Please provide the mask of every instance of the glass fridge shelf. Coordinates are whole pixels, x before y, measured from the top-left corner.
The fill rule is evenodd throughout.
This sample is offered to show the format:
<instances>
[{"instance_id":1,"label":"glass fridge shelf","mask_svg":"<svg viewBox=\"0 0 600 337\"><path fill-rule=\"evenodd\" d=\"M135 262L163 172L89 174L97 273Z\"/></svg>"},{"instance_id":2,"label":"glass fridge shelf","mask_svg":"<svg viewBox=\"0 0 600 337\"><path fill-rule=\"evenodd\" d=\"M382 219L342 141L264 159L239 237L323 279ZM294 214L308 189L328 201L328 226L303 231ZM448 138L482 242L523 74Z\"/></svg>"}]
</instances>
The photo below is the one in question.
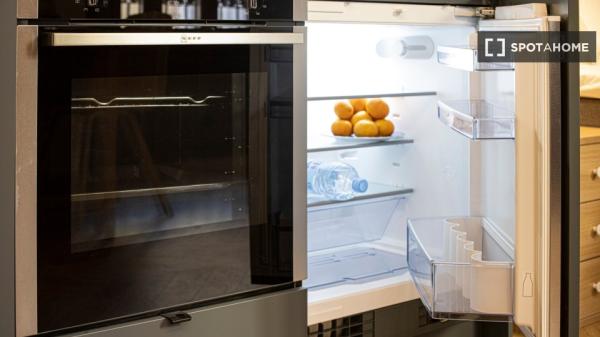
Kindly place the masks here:
<instances>
[{"instance_id":1,"label":"glass fridge shelf","mask_svg":"<svg viewBox=\"0 0 600 337\"><path fill-rule=\"evenodd\" d=\"M438 63L457 69L471 72L484 71L497 71L514 70L514 63L488 62L477 62L477 49L464 46L438 46L437 51L437 55Z\"/></svg>"},{"instance_id":2,"label":"glass fridge shelf","mask_svg":"<svg viewBox=\"0 0 600 337\"><path fill-rule=\"evenodd\" d=\"M394 274L406 268L406 256L374 248L364 247L355 247L308 257L308 279L302 283L304 287L311 288L325 287L344 283L359 283Z\"/></svg>"},{"instance_id":3,"label":"glass fridge shelf","mask_svg":"<svg viewBox=\"0 0 600 337\"><path fill-rule=\"evenodd\" d=\"M323 136L311 142L314 144L310 144L307 150L308 153L332 151L345 150L349 150L363 148L367 148L408 144L415 142L413 139L405 138L393 138L389 140L366 142L351 143L349 142L341 142L337 141L334 137L327 137Z\"/></svg>"},{"instance_id":4,"label":"glass fridge shelf","mask_svg":"<svg viewBox=\"0 0 600 337\"><path fill-rule=\"evenodd\" d=\"M346 204L359 201L379 198L391 196L401 196L413 193L414 189L400 186L387 185L379 183L370 182L366 192L357 194L354 198L347 200L330 200L314 195L309 195L308 200L308 208L341 204Z\"/></svg>"},{"instance_id":5,"label":"glass fridge shelf","mask_svg":"<svg viewBox=\"0 0 600 337\"><path fill-rule=\"evenodd\" d=\"M425 96L436 96L438 92L432 91L406 91L408 92L390 93L371 94L359 95L347 95L325 96L315 96L306 98L309 101L322 101L333 100L356 99L363 98L367 99L372 98L379 98L402 97Z\"/></svg>"},{"instance_id":6,"label":"glass fridge shelf","mask_svg":"<svg viewBox=\"0 0 600 337\"><path fill-rule=\"evenodd\" d=\"M458 100L449 102L438 101L438 118L447 126L467 137L474 140L497 139L515 139L515 122L514 113L508 110L489 103L483 100Z\"/></svg>"},{"instance_id":7,"label":"glass fridge shelf","mask_svg":"<svg viewBox=\"0 0 600 337\"><path fill-rule=\"evenodd\" d=\"M408 219L408 268L424 304L433 318L442 319L462 319L492 321L509 321L513 314L513 246L498 229L485 218L475 217L457 217L453 218Z\"/></svg>"}]
</instances>

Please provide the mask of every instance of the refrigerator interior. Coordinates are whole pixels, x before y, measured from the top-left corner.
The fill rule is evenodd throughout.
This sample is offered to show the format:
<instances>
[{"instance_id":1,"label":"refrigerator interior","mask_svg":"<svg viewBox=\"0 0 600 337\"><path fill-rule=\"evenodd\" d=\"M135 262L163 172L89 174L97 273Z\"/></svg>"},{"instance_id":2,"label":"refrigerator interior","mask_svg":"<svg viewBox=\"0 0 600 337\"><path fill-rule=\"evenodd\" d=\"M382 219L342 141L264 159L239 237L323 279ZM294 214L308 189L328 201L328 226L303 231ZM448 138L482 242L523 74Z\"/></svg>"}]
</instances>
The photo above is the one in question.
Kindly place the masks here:
<instances>
[{"instance_id":1,"label":"refrigerator interior","mask_svg":"<svg viewBox=\"0 0 600 337\"><path fill-rule=\"evenodd\" d=\"M473 52L468 47L450 51L450 58L444 59L443 46L469 46L477 29L474 24L452 25L418 25L358 23L308 22L308 159L322 162L341 161L352 165L369 184L369 190L348 201L326 201L308 198L308 229L309 273L305 284L309 289L309 324L418 298L406 265L408 219L428 218L481 217L490 224L508 252L495 253L484 247L484 257L494 261L507 260L508 270L512 271L510 250L514 236L514 74L509 65L500 65L495 69L480 69L466 53ZM372 143L368 145L336 141L331 135L330 124L337 119L333 109L334 104L350 96L385 99L390 108L389 116L402 138L392 143ZM434 50L429 57L414 59L386 55L377 49L380 41L408 40L415 37L429 37L433 42ZM468 312L474 309L453 307L449 311ZM477 120L461 120L466 112ZM424 233L433 237L439 233ZM421 298L425 291L420 287ZM467 293L460 298L470 298Z\"/></svg>"}]
</instances>

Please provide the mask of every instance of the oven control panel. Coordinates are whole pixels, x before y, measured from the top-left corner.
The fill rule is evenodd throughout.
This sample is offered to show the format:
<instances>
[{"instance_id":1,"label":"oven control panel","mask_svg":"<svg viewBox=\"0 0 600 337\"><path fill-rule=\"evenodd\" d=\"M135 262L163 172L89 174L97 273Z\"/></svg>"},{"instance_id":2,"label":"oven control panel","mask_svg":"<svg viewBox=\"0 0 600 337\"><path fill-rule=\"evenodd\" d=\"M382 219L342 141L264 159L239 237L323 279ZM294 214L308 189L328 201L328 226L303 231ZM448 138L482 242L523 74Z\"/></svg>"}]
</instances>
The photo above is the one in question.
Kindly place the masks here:
<instances>
[{"instance_id":1,"label":"oven control panel","mask_svg":"<svg viewBox=\"0 0 600 337\"><path fill-rule=\"evenodd\" d=\"M291 21L293 16L293 0L145 0L39 0L39 19L95 20L129 20L166 21L170 20L185 21L207 20L216 22L223 21Z\"/></svg>"},{"instance_id":2,"label":"oven control panel","mask_svg":"<svg viewBox=\"0 0 600 337\"><path fill-rule=\"evenodd\" d=\"M120 19L120 0L48 0L44 1L39 1L39 18L50 19L58 18L65 19Z\"/></svg>"},{"instance_id":3,"label":"oven control panel","mask_svg":"<svg viewBox=\"0 0 600 337\"><path fill-rule=\"evenodd\" d=\"M81 6L81 9L82 13L92 13L99 14L104 10L110 10L110 0L74 0L75 4Z\"/></svg>"}]
</instances>

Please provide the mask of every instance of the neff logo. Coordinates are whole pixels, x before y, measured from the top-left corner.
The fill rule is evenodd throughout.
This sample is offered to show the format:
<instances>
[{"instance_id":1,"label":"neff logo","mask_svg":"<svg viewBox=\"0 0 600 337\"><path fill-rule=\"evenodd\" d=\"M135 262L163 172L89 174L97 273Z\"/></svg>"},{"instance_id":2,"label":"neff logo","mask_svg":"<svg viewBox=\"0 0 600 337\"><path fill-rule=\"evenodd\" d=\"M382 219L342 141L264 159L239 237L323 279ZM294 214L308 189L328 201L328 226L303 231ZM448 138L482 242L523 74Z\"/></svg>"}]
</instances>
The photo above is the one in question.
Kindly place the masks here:
<instances>
[{"instance_id":1,"label":"neff logo","mask_svg":"<svg viewBox=\"0 0 600 337\"><path fill-rule=\"evenodd\" d=\"M192 43L200 41L203 38L199 35L195 34L182 34L180 39L181 41L181 43Z\"/></svg>"}]
</instances>

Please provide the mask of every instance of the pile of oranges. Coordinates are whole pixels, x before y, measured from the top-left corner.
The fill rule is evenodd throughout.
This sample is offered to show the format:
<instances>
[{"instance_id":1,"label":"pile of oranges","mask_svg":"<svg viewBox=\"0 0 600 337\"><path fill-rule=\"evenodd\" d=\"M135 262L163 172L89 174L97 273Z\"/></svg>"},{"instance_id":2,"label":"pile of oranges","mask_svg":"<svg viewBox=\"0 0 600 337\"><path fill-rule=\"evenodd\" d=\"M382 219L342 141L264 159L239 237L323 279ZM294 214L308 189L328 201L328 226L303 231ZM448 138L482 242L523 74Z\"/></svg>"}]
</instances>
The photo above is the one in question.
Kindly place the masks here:
<instances>
[{"instance_id":1,"label":"pile of oranges","mask_svg":"<svg viewBox=\"0 0 600 337\"><path fill-rule=\"evenodd\" d=\"M394 131L394 125L391 121L386 119L389 113L389 107L387 103L380 98L368 99L351 99L347 101L342 101L335 104L334 111L338 118L331 126L332 133L337 136L350 136L354 134L357 137L365 137L390 136Z\"/></svg>"}]
</instances>

